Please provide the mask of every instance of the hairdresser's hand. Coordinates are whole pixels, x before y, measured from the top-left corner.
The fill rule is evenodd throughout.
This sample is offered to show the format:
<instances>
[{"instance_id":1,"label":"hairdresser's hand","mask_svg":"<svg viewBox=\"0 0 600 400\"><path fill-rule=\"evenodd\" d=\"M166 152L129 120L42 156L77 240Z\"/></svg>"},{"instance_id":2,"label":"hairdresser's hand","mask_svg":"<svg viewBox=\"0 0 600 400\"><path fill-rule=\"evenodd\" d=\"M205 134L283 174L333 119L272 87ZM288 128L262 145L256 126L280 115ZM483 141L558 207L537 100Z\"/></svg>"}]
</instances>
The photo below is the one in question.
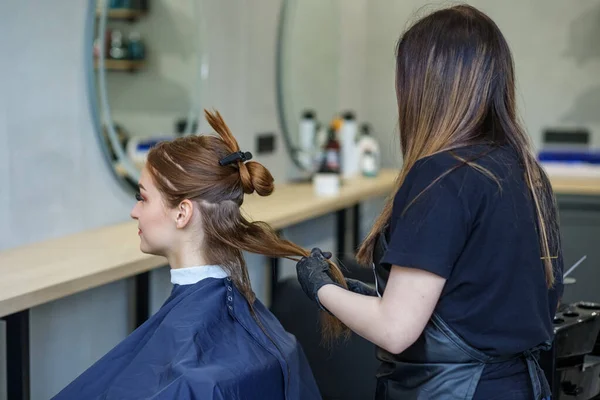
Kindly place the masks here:
<instances>
[{"instance_id":1,"label":"hairdresser's hand","mask_svg":"<svg viewBox=\"0 0 600 400\"><path fill-rule=\"evenodd\" d=\"M361 281L349 278L346 278L345 280L349 290L355 293L368 296L378 296L377 292L375 288Z\"/></svg>"},{"instance_id":2,"label":"hairdresser's hand","mask_svg":"<svg viewBox=\"0 0 600 400\"><path fill-rule=\"evenodd\" d=\"M315 300L321 309L326 310L319 301L317 294L318 290L323 286L329 284L333 284L339 286L328 274L329 266L327 259L331 258L332 254L328 252L323 253L319 248L313 248L309 257L303 257L296 265L297 274L300 285L309 298Z\"/></svg>"}]
</instances>

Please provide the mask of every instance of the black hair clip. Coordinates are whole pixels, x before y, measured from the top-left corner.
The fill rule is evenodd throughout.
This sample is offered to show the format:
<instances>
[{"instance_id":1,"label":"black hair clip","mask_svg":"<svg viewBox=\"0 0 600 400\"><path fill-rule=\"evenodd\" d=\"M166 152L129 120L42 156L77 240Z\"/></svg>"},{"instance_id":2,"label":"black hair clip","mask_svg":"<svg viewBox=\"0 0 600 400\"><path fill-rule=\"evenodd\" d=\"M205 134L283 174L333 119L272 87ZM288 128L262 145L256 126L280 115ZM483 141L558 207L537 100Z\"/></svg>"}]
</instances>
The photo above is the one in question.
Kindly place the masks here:
<instances>
[{"instance_id":1,"label":"black hair clip","mask_svg":"<svg viewBox=\"0 0 600 400\"><path fill-rule=\"evenodd\" d=\"M225 166L241 160L242 161L244 162L252 159L252 155L250 152L246 152L238 151L239 152L234 152L220 160L219 163L221 166Z\"/></svg>"}]
</instances>

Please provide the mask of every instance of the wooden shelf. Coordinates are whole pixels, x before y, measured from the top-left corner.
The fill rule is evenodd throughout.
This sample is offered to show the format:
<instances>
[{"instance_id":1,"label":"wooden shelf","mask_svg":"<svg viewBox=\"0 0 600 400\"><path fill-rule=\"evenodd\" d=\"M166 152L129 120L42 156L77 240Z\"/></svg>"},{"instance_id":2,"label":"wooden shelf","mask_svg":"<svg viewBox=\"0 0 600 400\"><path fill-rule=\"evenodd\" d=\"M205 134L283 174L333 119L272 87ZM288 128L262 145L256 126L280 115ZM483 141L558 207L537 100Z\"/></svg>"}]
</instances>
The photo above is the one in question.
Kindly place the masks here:
<instances>
[{"instance_id":1,"label":"wooden shelf","mask_svg":"<svg viewBox=\"0 0 600 400\"><path fill-rule=\"evenodd\" d=\"M123 60L105 59L105 66L104 64L106 70L117 71L125 71L134 72L144 68L145 64L145 60ZM97 58L94 62L95 67L97 70L99 66Z\"/></svg>"},{"instance_id":2,"label":"wooden shelf","mask_svg":"<svg viewBox=\"0 0 600 400\"><path fill-rule=\"evenodd\" d=\"M124 9L111 9L107 10L107 17L110 19L114 19L127 20L131 21L136 20L142 17L146 14L146 10L132 9L128 9L122 8ZM101 10L96 10L96 16L99 17L101 16Z\"/></svg>"}]
</instances>

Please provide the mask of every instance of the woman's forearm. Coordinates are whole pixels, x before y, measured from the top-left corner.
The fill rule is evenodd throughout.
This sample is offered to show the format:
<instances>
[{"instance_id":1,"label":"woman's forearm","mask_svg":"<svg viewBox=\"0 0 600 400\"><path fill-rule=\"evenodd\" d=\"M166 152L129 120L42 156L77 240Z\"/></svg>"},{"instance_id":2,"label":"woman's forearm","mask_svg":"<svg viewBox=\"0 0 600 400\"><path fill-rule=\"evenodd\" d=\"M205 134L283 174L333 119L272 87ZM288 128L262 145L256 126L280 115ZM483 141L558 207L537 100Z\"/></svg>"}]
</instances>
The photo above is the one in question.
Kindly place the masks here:
<instances>
[{"instance_id":1,"label":"woman's forearm","mask_svg":"<svg viewBox=\"0 0 600 400\"><path fill-rule=\"evenodd\" d=\"M318 294L320 303L353 331L367 340L392 353L400 353L413 343L415 339L411 333L407 326L398 326L399 319L397 314L394 319L388 316L381 298L357 294L335 285L325 285L319 289ZM396 312L401 313L398 306Z\"/></svg>"}]
</instances>

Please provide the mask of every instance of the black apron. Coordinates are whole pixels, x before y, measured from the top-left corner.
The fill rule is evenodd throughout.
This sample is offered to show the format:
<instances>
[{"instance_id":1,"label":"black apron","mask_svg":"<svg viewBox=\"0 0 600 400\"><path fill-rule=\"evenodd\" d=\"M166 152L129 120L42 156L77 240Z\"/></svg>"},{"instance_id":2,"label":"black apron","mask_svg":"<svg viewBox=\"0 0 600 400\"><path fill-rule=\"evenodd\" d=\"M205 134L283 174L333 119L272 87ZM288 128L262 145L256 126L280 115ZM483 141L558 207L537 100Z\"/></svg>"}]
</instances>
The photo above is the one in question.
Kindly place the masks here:
<instances>
[{"instance_id":1,"label":"black apron","mask_svg":"<svg viewBox=\"0 0 600 400\"><path fill-rule=\"evenodd\" d=\"M526 362L534 395L533 400L551 399L551 390L538 361L539 350L549 350L551 343L544 343L523 353L497 357L489 356L469 345L447 325L439 315L434 313L417 341L402 353L394 355L378 347L377 357L382 363L377 374L376 400L419 400L423 399L434 400L472 399L486 364L500 363L522 357ZM387 241L381 234L375 249L373 267L377 292L382 297L389 275L389 269L379 263L387 248Z\"/></svg>"}]
</instances>

